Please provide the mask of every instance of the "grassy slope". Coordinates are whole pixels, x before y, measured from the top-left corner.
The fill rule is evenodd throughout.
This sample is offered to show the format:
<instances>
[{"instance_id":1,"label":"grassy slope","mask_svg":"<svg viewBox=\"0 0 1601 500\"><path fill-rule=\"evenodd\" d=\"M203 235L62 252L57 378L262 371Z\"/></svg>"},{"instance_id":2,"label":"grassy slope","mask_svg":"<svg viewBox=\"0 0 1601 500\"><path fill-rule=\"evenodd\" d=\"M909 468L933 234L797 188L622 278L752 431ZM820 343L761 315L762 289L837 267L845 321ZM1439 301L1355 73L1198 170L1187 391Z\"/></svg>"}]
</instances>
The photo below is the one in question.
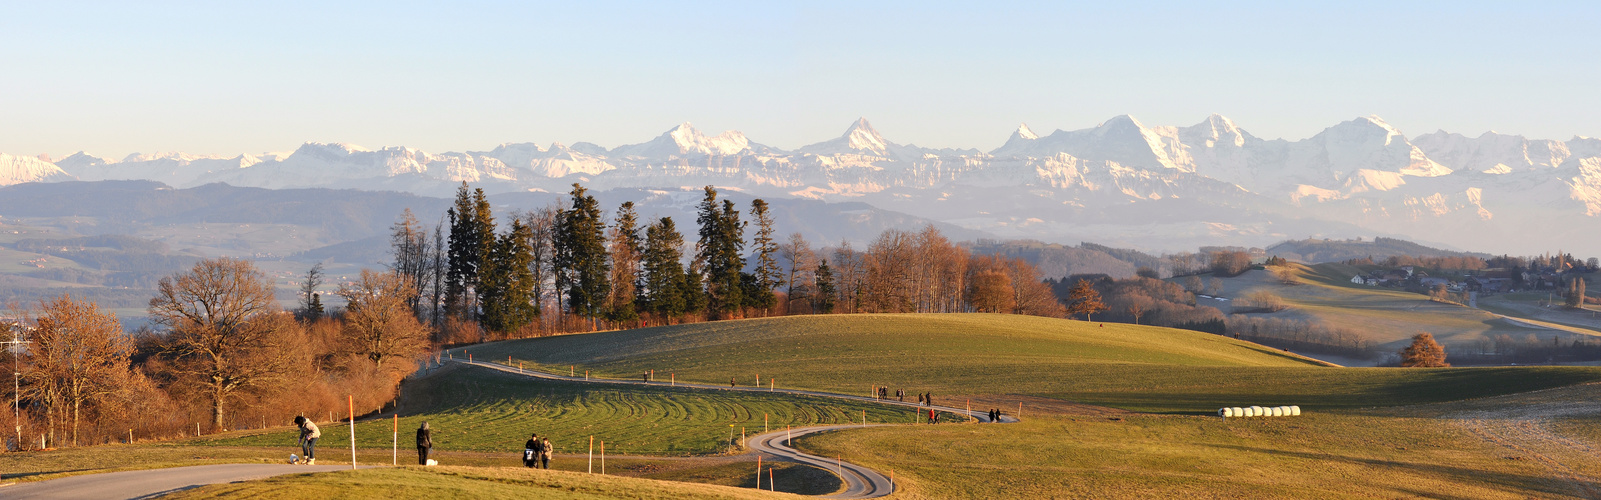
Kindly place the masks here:
<instances>
[{"instance_id":1,"label":"grassy slope","mask_svg":"<svg viewBox=\"0 0 1601 500\"><path fill-rule=\"evenodd\" d=\"M786 387L864 394L875 384L940 395L971 394L1027 394L1144 411L1173 412L1210 412L1223 405L1294 404L1321 409L1395 405L1471 398L1600 380L1601 370L1586 368L1538 368L1407 370L1326 368L1300 357L1214 335L1171 329L1004 315L952 314L944 315L836 315L742 320L501 342L467 348L477 359L528 363L552 372L590 369L598 376L633 378L646 369L656 369L659 379L672 372L681 380L721 384L733 376L748 385L758 373Z\"/></svg>"},{"instance_id":2,"label":"grassy slope","mask_svg":"<svg viewBox=\"0 0 1601 500\"><path fill-rule=\"evenodd\" d=\"M1466 430L1431 419L1310 413L1298 418L1228 420L1202 417L1139 415L1117 417L1039 417L1014 425L963 425L931 429L877 428L807 438L798 446L816 454L839 455L880 470L896 470L906 498L1405 498L1409 497L1520 498L1580 495L1584 492L1551 477L1545 465L1529 460L1507 460L1509 451L1476 438Z\"/></svg>"},{"instance_id":3,"label":"grassy slope","mask_svg":"<svg viewBox=\"0 0 1601 500\"><path fill-rule=\"evenodd\" d=\"M406 384L401 401L399 428L402 453L414 456L414 430L424 421L430 422L437 450L506 453L506 465L514 465L530 432L550 437L558 454L585 454L592 434L613 455L697 455L726 452L728 435L738 437L743 429L752 435L762 432L764 415L772 428L794 425L859 422L864 410L870 422L912 422L912 411L824 398L665 388L627 388L544 381L481 368L451 365L443 372ZM293 447L297 436L291 428L197 440L194 444L231 447ZM392 421L357 422L358 447L388 449L392 439ZM337 450L348 445L349 433L347 425L322 423L321 448Z\"/></svg>"},{"instance_id":4,"label":"grassy slope","mask_svg":"<svg viewBox=\"0 0 1601 500\"><path fill-rule=\"evenodd\" d=\"M1564 307L1545 307L1540 304L1552 299L1560 303L1562 299L1561 295L1542 291L1501 294L1479 298L1478 305L1485 310L1509 316L1523 318L1540 322L1554 323L1553 327L1560 328L1565 327L1574 331L1601 332L1601 306L1592 304L1580 309L1568 309Z\"/></svg>"},{"instance_id":5,"label":"grassy slope","mask_svg":"<svg viewBox=\"0 0 1601 500\"><path fill-rule=\"evenodd\" d=\"M795 497L751 489L616 477L565 472L451 467L421 468L414 466L400 469L375 469L274 477L262 480L207 486L178 492L162 498L185 499L233 498L279 499L328 498L373 499L517 498L570 499L631 498L692 498L731 499Z\"/></svg>"},{"instance_id":6,"label":"grassy slope","mask_svg":"<svg viewBox=\"0 0 1601 500\"><path fill-rule=\"evenodd\" d=\"M1266 271L1250 271L1238 277L1224 279L1224 297L1238 298L1259 290L1265 290L1285 298L1292 308L1275 314L1252 316L1312 319L1324 324L1363 332L1390 351L1400 349L1417 331L1428 331L1443 342L1450 344L1468 343L1502 334L1523 337L1532 334L1547 338L1554 333L1566 337L1576 334L1596 335L1601 333L1593 330L1540 328L1501 319L1491 312L1429 301L1425 296L1396 289L1351 284L1351 275L1367 273L1354 267L1337 263L1327 263L1310 266L1296 265L1300 278L1300 284L1285 285L1272 278ZM1203 300L1203 305L1218 305Z\"/></svg>"}]
</instances>

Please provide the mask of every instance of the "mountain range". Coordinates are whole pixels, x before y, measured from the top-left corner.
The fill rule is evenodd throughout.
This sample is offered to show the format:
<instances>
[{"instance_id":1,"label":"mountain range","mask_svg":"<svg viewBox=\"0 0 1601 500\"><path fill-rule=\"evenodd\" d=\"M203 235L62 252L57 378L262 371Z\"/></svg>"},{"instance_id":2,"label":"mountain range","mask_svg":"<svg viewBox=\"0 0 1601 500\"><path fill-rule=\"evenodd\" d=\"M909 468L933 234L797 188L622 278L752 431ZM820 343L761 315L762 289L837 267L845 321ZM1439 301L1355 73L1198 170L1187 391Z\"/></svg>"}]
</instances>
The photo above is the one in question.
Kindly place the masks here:
<instances>
[{"instance_id":1,"label":"mountain range","mask_svg":"<svg viewBox=\"0 0 1601 500\"><path fill-rule=\"evenodd\" d=\"M1591 230L1601 212L1601 139L1540 140L1489 132L1474 138L1441 131L1409 138L1376 116L1354 118L1303 140L1261 139L1215 113L1191 127L1147 126L1130 116L1116 116L1094 127L1039 135L1023 124L993 150L934 148L891 142L861 118L839 137L789 150L763 145L734 130L709 137L685 122L648 141L608 149L591 143L503 144L489 151L431 153L401 146L373 150L347 144L307 143L290 153L212 157L177 153L135 154L115 161L79 153L57 160L0 154L0 184L73 180L149 179L182 188L217 183L248 187L388 190L447 197L464 181L493 193L561 193L576 181L596 190L682 188L713 185L754 196L859 202L997 236L1069 243L1087 240L1159 251L1220 244L1264 246L1281 240L1314 237L1393 236L1464 249L1517 253L1601 245L1601 233Z\"/></svg>"}]
</instances>

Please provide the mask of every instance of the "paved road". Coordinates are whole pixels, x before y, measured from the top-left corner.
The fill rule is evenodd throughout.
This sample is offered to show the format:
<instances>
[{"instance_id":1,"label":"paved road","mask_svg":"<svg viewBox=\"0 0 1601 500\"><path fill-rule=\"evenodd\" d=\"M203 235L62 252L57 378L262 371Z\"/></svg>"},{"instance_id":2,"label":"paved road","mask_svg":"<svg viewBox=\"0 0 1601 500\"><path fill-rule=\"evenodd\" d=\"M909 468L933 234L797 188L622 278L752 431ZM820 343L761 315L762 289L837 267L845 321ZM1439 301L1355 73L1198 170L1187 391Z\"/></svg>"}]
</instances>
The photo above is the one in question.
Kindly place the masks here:
<instances>
[{"instance_id":1,"label":"paved road","mask_svg":"<svg viewBox=\"0 0 1601 500\"><path fill-rule=\"evenodd\" d=\"M225 464L129 471L81 475L35 482L20 483L0 487L0 497L9 500L103 500L143 499L206 485L252 480L287 474L349 470L349 465Z\"/></svg>"},{"instance_id":2,"label":"paved road","mask_svg":"<svg viewBox=\"0 0 1601 500\"><path fill-rule=\"evenodd\" d=\"M752 452L761 453L773 459L797 462L835 472L844 480L847 488L843 491L823 498L864 499L881 497L893 493L894 487L890 479L871 469L837 459L831 459L803 453L790 447L788 442L791 438L828 431L868 427L859 425L848 425L811 426L802 428L769 432L749 438L747 444ZM888 424L872 424L878 426Z\"/></svg>"},{"instance_id":3,"label":"paved road","mask_svg":"<svg viewBox=\"0 0 1601 500\"><path fill-rule=\"evenodd\" d=\"M861 424L798 427L787 431L773 431L747 439L751 451L778 459L802 463L837 472L846 485L845 491L824 498L853 499L868 499L886 496L894 492L894 487L889 478L871 469L832 458L806 454L788 446L786 438L843 429L864 428ZM525 370L496 363L448 359L444 361L466 364L541 379L602 384L695 388L701 389L815 396L926 409L967 415L981 422L990 422L987 412L942 406L929 406L871 397L791 389L751 387L737 387L706 384L659 382L649 382L642 380L605 379L565 376L536 371ZM1018 421L1015 416L1002 415L1000 423L1014 423Z\"/></svg>"}]
</instances>

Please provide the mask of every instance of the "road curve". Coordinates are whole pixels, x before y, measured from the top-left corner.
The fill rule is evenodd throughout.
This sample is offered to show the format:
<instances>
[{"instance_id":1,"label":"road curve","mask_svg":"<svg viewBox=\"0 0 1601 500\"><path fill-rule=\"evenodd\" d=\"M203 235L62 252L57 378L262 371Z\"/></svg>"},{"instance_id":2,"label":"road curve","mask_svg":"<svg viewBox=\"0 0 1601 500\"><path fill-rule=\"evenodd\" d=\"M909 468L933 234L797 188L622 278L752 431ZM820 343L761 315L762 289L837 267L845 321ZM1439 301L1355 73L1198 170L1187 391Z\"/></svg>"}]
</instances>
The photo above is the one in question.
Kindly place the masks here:
<instances>
[{"instance_id":1,"label":"road curve","mask_svg":"<svg viewBox=\"0 0 1601 500\"><path fill-rule=\"evenodd\" d=\"M80 475L34 482L18 483L0 487L0 498L11 500L116 500L149 498L205 485L238 482L289 474L326 472L351 469L348 465L231 464L217 464L182 467L127 471Z\"/></svg>"},{"instance_id":2,"label":"road curve","mask_svg":"<svg viewBox=\"0 0 1601 500\"><path fill-rule=\"evenodd\" d=\"M851 499L868 499L890 495L895 489L890 479L872 469L837 459L833 460L803 453L788 446L788 440L793 437L836 430L869 427L858 424L844 425L811 426L780 431L774 431L748 438L747 444L751 452L761 453L773 459L802 463L833 472L840 476L846 486L845 490L822 498ZM878 426L889 424L872 424Z\"/></svg>"},{"instance_id":3,"label":"road curve","mask_svg":"<svg viewBox=\"0 0 1601 500\"><path fill-rule=\"evenodd\" d=\"M868 427L861 424L847 424L799 427L761 434L746 440L750 450L777 459L807 464L837 473L846 486L844 491L823 497L856 500L882 497L893 493L894 486L889 478L869 468L840 460L806 454L788 446L787 438L837 430ZM682 387L699 389L813 396L883 404L967 415L981 422L990 422L987 412L935 405L929 406L886 399L816 391L772 388L724 386L710 384L655 382L640 380L606 379L566 376L518 368L496 363L455 359L447 359L443 361L459 363L535 378L558 381L639 386ZM1010 415L1001 415L1000 423L1016 423L1019 419ZM870 426L891 424L870 424Z\"/></svg>"}]
</instances>

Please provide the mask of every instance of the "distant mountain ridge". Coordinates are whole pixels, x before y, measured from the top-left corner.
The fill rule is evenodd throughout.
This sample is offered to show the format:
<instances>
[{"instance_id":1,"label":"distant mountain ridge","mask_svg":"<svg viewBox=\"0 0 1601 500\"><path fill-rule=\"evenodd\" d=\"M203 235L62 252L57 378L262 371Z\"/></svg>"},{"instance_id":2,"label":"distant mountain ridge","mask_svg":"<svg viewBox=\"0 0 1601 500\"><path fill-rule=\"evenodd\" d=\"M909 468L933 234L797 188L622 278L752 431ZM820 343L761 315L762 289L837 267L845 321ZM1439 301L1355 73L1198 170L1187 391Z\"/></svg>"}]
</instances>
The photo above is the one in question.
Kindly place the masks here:
<instances>
[{"instance_id":1,"label":"distant mountain ridge","mask_svg":"<svg viewBox=\"0 0 1601 500\"><path fill-rule=\"evenodd\" d=\"M1601 139L1578 137L1562 142L1488 133L1475 138L1440 131L1411 139L1376 116L1354 118L1297 141L1257 138L1226 117L1215 114L1192 126L1149 126L1126 114L1086 129L1039 134L1022 124L995 150L927 148L890 141L864 119L857 119L838 137L787 151L758 143L735 130L709 136L685 122L648 141L608 149L592 144L503 144L489 151L430 153L400 146L373 150L346 144L307 143L293 152L220 158L179 154L131 155L117 162L79 153L52 163L30 157L0 155L0 184L69 180L148 179L183 188L215 183L254 187L391 190L447 197L463 180L492 193L563 192L575 181L595 189L669 189L713 185L757 196L862 202L1000 236L1066 243L1085 239L1155 250L1222 244L1261 246L1300 237L1398 236L1466 248L1516 253L1512 246L1601 246L1601 236L1579 229L1601 218Z\"/></svg>"}]
</instances>

